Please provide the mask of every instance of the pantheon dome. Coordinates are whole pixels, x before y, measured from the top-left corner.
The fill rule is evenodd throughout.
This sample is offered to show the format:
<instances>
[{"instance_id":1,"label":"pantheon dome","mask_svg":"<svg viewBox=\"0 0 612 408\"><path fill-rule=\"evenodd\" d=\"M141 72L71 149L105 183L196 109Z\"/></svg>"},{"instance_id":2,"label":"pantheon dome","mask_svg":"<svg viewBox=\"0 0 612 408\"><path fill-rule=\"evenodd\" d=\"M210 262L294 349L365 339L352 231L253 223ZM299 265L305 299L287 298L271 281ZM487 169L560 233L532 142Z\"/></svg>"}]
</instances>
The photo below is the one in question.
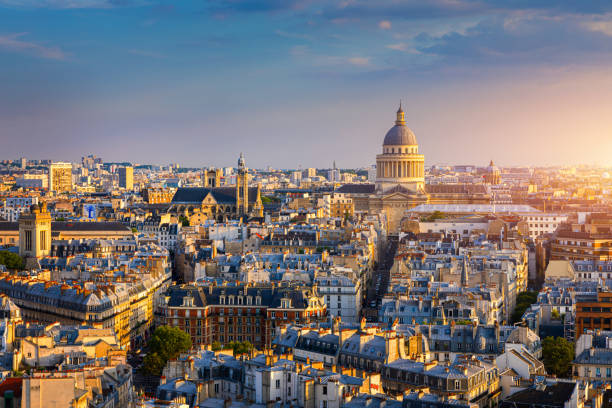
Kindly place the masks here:
<instances>
[{"instance_id":1,"label":"pantheon dome","mask_svg":"<svg viewBox=\"0 0 612 408\"><path fill-rule=\"evenodd\" d=\"M376 189L380 194L391 189L398 186L406 190L415 193L424 191L424 156L418 153L418 145L416 137L410 128L406 126L404 110L400 106L396 114L395 125L386 133L383 143L383 150L382 154L377 155L377 170Z\"/></svg>"},{"instance_id":2,"label":"pantheon dome","mask_svg":"<svg viewBox=\"0 0 612 408\"><path fill-rule=\"evenodd\" d=\"M396 123L387 133L384 139L383 146L400 145L418 145L416 137L410 128L406 126L404 117L404 113L400 104L400 108L397 112L397 118Z\"/></svg>"}]
</instances>

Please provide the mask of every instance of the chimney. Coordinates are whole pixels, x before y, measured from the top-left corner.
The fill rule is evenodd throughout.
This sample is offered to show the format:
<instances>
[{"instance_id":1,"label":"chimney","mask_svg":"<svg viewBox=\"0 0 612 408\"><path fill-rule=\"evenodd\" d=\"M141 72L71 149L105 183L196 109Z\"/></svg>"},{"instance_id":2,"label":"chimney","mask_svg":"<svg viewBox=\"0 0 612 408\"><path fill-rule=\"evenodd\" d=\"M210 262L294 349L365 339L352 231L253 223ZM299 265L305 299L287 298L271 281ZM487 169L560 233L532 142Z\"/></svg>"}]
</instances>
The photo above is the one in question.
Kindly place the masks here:
<instances>
[{"instance_id":1,"label":"chimney","mask_svg":"<svg viewBox=\"0 0 612 408\"><path fill-rule=\"evenodd\" d=\"M331 333L332 335L338 334L338 329L339 331L341 321L340 317L335 317L337 318L332 318Z\"/></svg>"},{"instance_id":2,"label":"chimney","mask_svg":"<svg viewBox=\"0 0 612 408\"><path fill-rule=\"evenodd\" d=\"M496 343L499 344L500 338L500 329L499 322L496 320L494 325L495 329Z\"/></svg>"}]
</instances>

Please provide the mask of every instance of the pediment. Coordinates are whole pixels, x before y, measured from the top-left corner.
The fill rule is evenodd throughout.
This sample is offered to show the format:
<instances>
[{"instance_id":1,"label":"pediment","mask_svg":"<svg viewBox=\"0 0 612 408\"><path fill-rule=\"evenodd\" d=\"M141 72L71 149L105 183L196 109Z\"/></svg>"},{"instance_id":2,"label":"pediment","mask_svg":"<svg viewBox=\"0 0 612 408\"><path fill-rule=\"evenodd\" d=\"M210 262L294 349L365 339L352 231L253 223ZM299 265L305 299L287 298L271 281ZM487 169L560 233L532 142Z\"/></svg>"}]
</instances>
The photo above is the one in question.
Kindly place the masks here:
<instances>
[{"instance_id":1,"label":"pediment","mask_svg":"<svg viewBox=\"0 0 612 408\"><path fill-rule=\"evenodd\" d=\"M389 200L390 201L411 200L415 199L413 194L412 194L401 192L394 192L392 193L383 195L382 198L383 201Z\"/></svg>"},{"instance_id":2,"label":"pediment","mask_svg":"<svg viewBox=\"0 0 612 408\"><path fill-rule=\"evenodd\" d=\"M202 204L205 205L214 205L218 204L212 193L213 192L209 192L202 201Z\"/></svg>"}]
</instances>

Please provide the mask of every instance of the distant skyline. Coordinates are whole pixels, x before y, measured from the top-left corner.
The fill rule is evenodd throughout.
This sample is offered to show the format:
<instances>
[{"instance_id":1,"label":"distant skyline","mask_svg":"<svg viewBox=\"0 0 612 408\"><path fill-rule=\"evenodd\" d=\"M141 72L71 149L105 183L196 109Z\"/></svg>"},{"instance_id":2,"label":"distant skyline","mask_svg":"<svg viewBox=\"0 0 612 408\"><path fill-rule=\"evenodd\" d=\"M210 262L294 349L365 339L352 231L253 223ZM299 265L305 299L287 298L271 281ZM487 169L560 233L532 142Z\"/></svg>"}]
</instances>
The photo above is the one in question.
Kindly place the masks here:
<instances>
[{"instance_id":1,"label":"distant skyline","mask_svg":"<svg viewBox=\"0 0 612 408\"><path fill-rule=\"evenodd\" d=\"M242 150L250 168L330 167L335 159L338 168L356 168L373 164L387 130L392 126L400 98L403 102L407 123L416 135L427 164L487 164L491 158L501 166L524 165L593 164L612 166L612 13L612 2L597 0L547 2L540 0L406 0L225 0L203 1L105 0L0 0L0 154L3 159L22 157L77 161L91 152L108 161L127 161L156 164L179 163L186 167L233 166Z\"/></svg>"}]
</instances>

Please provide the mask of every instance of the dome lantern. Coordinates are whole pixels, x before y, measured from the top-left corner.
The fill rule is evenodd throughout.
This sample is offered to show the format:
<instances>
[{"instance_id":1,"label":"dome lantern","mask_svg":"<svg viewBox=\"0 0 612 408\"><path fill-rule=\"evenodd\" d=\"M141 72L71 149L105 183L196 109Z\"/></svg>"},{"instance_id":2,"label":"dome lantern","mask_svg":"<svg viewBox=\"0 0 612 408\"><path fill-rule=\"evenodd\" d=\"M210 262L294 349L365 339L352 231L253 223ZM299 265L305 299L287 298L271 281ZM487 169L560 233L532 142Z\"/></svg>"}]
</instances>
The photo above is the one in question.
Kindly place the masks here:
<instances>
[{"instance_id":1,"label":"dome lantern","mask_svg":"<svg viewBox=\"0 0 612 408\"><path fill-rule=\"evenodd\" d=\"M395 124L400 126L404 126L405 124L405 114L403 110L401 104L401 100L400 102L399 109L398 109L396 117L396 121Z\"/></svg>"}]
</instances>

